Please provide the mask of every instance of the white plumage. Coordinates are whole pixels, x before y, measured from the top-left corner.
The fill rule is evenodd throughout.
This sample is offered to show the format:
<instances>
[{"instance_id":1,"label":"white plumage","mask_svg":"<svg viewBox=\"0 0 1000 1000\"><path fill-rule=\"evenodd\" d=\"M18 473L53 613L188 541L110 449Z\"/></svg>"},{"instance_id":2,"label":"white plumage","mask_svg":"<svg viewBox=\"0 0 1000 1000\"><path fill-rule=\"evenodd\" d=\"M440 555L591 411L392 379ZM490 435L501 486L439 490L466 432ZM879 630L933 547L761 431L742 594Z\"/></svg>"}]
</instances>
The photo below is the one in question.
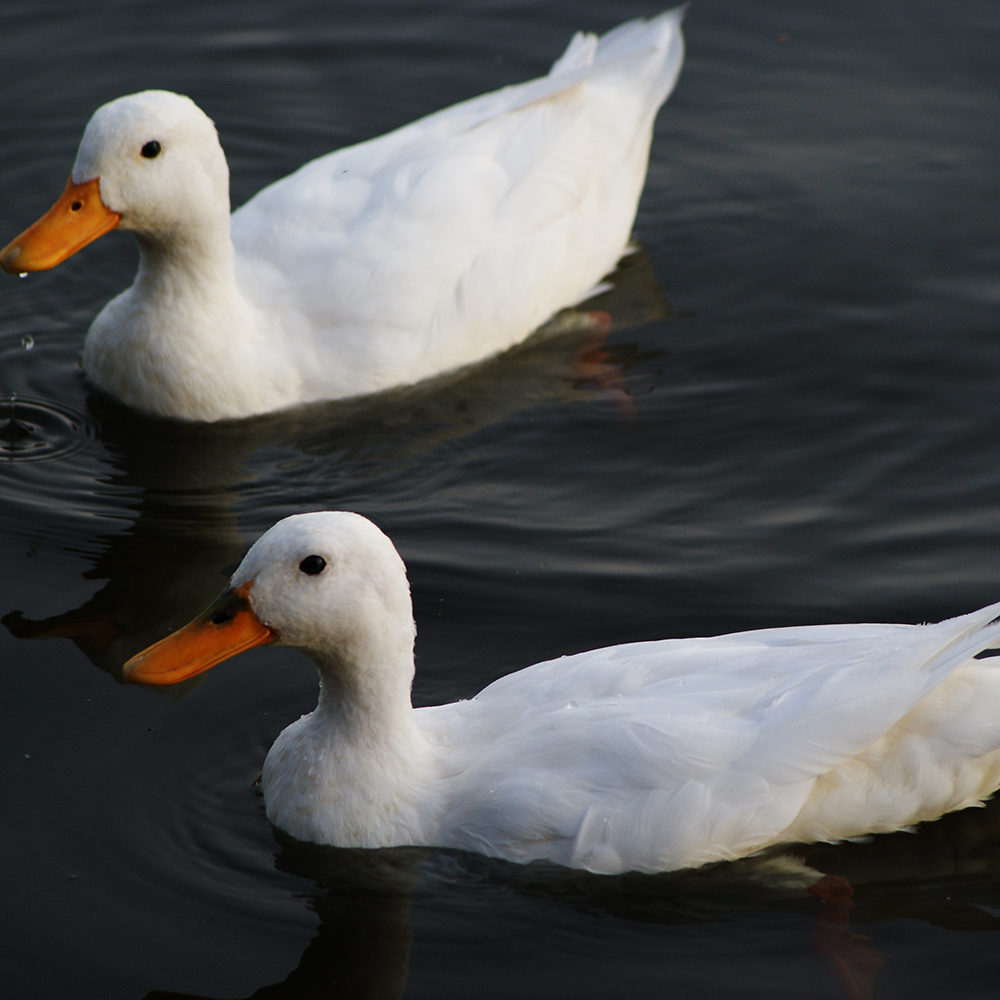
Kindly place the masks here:
<instances>
[{"instance_id":1,"label":"white plumage","mask_svg":"<svg viewBox=\"0 0 1000 1000\"><path fill-rule=\"evenodd\" d=\"M317 662L321 683L318 708L283 731L266 758L263 779L268 817L299 839L343 846L374 847L409 844L462 848L522 863L542 858L599 873L669 870L747 855L772 845L798 841L826 841L896 829L980 802L1000 785L1000 658L973 658L1000 640L1000 604L934 625L835 625L773 629L707 638L645 642L601 649L542 663L501 678L468 701L413 710L410 703L414 629L405 569L390 541L365 518L340 511L288 517L260 537L234 575L232 585L248 594L253 613L279 643L304 649ZM172 635L126 665L130 679L166 683L162 665L179 643ZM326 565L316 576L302 570L308 556L320 556Z\"/></svg>"},{"instance_id":2,"label":"white plumage","mask_svg":"<svg viewBox=\"0 0 1000 1000\"><path fill-rule=\"evenodd\" d=\"M78 186L99 178L100 199L139 240L141 259L136 282L95 317L84 346L83 366L94 383L133 407L165 416L202 420L242 417L314 400L355 396L418 380L483 359L519 342L559 309L583 299L625 251L643 186L654 117L676 82L683 56L680 10L622 25L601 38L579 33L546 77L458 104L376 139L323 156L259 193L230 217L227 165L212 122L186 97L154 90L118 99L97 110L85 131L71 179ZM0 262L9 271L55 266L55 257L30 267L28 246L20 236L0 254ZM153 158L139 152L152 140L161 148Z\"/></svg>"}]
</instances>

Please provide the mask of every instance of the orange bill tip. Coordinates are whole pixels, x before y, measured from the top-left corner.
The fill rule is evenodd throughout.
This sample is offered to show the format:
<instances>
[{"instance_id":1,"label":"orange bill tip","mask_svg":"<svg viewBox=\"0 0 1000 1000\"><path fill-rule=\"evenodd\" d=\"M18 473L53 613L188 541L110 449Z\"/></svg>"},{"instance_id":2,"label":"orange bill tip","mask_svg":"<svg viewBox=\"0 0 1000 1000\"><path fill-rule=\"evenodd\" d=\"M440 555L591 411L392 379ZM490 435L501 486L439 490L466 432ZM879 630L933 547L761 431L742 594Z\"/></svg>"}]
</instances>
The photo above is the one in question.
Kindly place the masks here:
<instances>
[{"instance_id":1,"label":"orange bill tip","mask_svg":"<svg viewBox=\"0 0 1000 1000\"><path fill-rule=\"evenodd\" d=\"M234 590L228 590L204 613L187 625L132 657L122 668L126 682L153 685L170 685L197 675L217 664L255 646L274 642L277 634L257 618L250 604L249 597L252 581Z\"/></svg>"},{"instance_id":2,"label":"orange bill tip","mask_svg":"<svg viewBox=\"0 0 1000 1000\"><path fill-rule=\"evenodd\" d=\"M107 208L101 199L98 178L77 185L70 178L61 197L46 214L9 244L0 253L0 266L8 273L17 274L50 269L105 233L118 226L121 216Z\"/></svg>"}]
</instances>

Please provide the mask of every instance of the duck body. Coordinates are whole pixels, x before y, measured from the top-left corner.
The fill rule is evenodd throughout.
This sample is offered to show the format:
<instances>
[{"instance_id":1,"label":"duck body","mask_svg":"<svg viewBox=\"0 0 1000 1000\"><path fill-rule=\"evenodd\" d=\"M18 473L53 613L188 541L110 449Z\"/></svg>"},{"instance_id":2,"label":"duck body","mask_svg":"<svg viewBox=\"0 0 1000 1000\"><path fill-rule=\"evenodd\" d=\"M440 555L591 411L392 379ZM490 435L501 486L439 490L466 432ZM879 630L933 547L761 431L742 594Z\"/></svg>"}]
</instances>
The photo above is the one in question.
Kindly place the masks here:
<instances>
[{"instance_id":1,"label":"duck body","mask_svg":"<svg viewBox=\"0 0 1000 1000\"><path fill-rule=\"evenodd\" d=\"M230 217L227 165L212 123L189 99L155 90L119 99L97 110L86 130L71 179L75 192L97 179L104 207L137 236L141 258L136 282L96 317L84 342L83 367L97 385L137 410L190 420L237 418L316 400L368 394L475 362L518 343L559 309L584 299L626 250L646 172L654 117L676 82L682 61L681 11L627 23L601 37L578 34L547 76L458 104L373 140L321 157L260 192ZM0 253L0 262L9 271L35 269L28 231Z\"/></svg>"},{"instance_id":2,"label":"duck body","mask_svg":"<svg viewBox=\"0 0 1000 1000\"><path fill-rule=\"evenodd\" d=\"M317 663L321 681L317 709L283 730L264 761L263 785L268 818L298 839L352 848L421 845L471 850L517 862L546 860L599 873L664 871L737 858L788 841L828 841L903 828L982 801L1000 786L1000 658L975 656L1000 640L999 605L933 625L837 625L773 629L698 639L665 640L609 647L537 664L495 681L471 700L413 710L410 700L415 632L404 566L387 538L358 514L327 512L289 517L262 535L233 577L231 591L200 620L141 653L125 666L129 680L171 684L247 647L212 621L238 600L254 642L274 641L304 649ZM303 569L318 558L324 567L315 575Z\"/></svg>"}]
</instances>

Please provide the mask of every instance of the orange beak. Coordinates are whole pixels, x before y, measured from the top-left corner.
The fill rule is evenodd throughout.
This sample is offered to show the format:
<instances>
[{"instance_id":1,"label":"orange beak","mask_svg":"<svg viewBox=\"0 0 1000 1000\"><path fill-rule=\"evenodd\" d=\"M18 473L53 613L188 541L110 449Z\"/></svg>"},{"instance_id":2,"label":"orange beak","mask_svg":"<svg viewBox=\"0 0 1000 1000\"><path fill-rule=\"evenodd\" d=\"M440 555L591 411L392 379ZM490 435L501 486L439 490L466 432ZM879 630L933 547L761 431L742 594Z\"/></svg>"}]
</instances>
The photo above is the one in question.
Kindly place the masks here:
<instances>
[{"instance_id":1,"label":"orange beak","mask_svg":"<svg viewBox=\"0 0 1000 1000\"><path fill-rule=\"evenodd\" d=\"M277 634L257 618L250 605L249 597L252 581L234 590L227 589L211 607L189 624L137 654L124 664L123 673L126 681L154 685L169 685L192 677L233 656L255 646L275 641Z\"/></svg>"},{"instance_id":2,"label":"orange beak","mask_svg":"<svg viewBox=\"0 0 1000 1000\"><path fill-rule=\"evenodd\" d=\"M100 197L98 177L77 186L70 178L61 197L45 215L4 248L0 253L0 266L10 274L50 269L119 224L121 216L106 207Z\"/></svg>"}]
</instances>

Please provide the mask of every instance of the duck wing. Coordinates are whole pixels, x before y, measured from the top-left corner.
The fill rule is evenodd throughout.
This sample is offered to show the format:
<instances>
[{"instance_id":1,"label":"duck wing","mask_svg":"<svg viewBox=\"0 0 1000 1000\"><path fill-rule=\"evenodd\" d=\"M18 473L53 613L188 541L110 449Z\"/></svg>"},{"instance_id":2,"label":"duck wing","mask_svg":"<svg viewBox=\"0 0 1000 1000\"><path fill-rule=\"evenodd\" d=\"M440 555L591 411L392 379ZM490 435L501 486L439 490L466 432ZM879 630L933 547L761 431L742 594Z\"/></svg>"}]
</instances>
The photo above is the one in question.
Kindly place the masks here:
<instances>
[{"instance_id":1,"label":"duck wing","mask_svg":"<svg viewBox=\"0 0 1000 1000\"><path fill-rule=\"evenodd\" d=\"M452 844L520 861L543 858L599 872L667 870L741 856L778 841L800 813L820 778L864 752L917 706L959 666L1000 638L999 604L935 625L833 625L757 631L703 639L670 640L613 647L549 661L500 679L470 701L417 712L423 728L448 747L446 780L451 783L453 804L443 824ZM1000 674L986 660L982 668L1000 689ZM988 738L1000 745L1000 726L993 724Z\"/></svg>"},{"instance_id":2,"label":"duck wing","mask_svg":"<svg viewBox=\"0 0 1000 1000\"><path fill-rule=\"evenodd\" d=\"M576 302L611 269L626 247L645 176L653 118L674 85L683 57L679 10L645 22L629 22L602 37L578 34L547 77L465 101L381 137L323 156L260 192L231 217L239 284L245 295L276 316L314 397L359 394L420 378L486 357L516 343L563 306Z\"/></svg>"}]
</instances>

